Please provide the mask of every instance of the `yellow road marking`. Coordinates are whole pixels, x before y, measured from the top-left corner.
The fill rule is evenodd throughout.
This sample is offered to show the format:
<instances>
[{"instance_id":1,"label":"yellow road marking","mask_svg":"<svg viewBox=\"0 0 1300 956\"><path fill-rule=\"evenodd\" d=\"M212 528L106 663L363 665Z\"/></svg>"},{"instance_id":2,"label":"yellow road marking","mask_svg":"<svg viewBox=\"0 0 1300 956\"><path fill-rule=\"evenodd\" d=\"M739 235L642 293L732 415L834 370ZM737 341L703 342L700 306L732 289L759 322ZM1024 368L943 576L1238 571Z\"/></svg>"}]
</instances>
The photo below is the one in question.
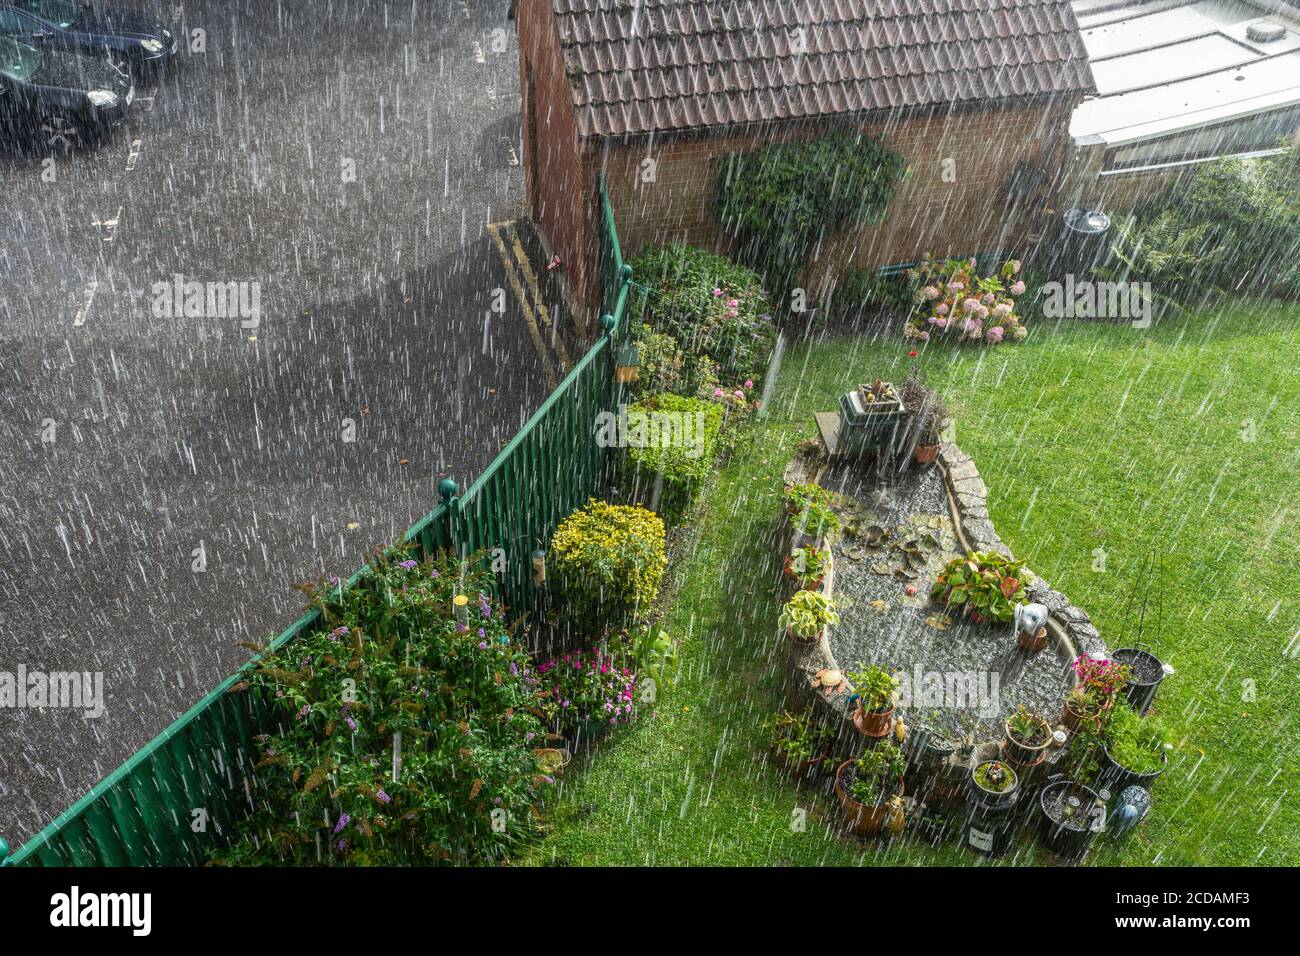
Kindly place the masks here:
<instances>
[{"instance_id":1,"label":"yellow road marking","mask_svg":"<svg viewBox=\"0 0 1300 956\"><path fill-rule=\"evenodd\" d=\"M570 359L563 341L558 334L558 329L552 325L550 314L541 294L537 277L530 264L516 232L511 225L512 247L516 260L532 294L543 326L551 332L551 345L557 351L562 368L567 371L570 365Z\"/></svg>"},{"instance_id":2,"label":"yellow road marking","mask_svg":"<svg viewBox=\"0 0 1300 956\"><path fill-rule=\"evenodd\" d=\"M537 353L542 362L545 376L552 391L558 386L558 379L546 348L540 331L524 290L500 234L498 224L488 223L487 229L496 245L508 279L519 303Z\"/></svg>"}]
</instances>

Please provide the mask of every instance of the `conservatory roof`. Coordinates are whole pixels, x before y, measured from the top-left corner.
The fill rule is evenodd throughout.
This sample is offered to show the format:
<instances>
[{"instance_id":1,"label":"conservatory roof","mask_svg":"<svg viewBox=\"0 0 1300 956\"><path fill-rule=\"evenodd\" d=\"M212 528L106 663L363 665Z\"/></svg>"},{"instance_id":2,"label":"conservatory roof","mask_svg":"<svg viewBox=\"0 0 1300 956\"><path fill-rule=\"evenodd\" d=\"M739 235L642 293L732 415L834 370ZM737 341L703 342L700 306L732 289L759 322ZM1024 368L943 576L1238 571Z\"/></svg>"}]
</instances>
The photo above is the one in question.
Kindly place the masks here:
<instances>
[{"instance_id":1,"label":"conservatory roof","mask_svg":"<svg viewBox=\"0 0 1300 956\"><path fill-rule=\"evenodd\" d=\"M1099 96L1078 105L1072 118L1071 133L1078 141L1123 145L1300 105L1300 10L1266 0L1250 3L1233 0L1139 0L1135 3L1112 0L1074 0L1074 8L1091 61ZM1252 36L1252 27L1274 24L1282 36L1265 41Z\"/></svg>"}]
</instances>

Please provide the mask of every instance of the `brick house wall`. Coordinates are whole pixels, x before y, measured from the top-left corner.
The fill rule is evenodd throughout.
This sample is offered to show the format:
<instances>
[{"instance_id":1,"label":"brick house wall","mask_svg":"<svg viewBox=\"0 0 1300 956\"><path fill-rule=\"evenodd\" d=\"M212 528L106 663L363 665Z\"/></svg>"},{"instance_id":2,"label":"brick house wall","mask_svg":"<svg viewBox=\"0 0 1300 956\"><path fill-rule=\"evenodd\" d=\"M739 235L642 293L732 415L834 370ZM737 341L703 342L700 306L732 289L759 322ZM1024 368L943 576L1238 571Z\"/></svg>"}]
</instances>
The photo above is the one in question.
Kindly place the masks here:
<instances>
[{"instance_id":1,"label":"brick house wall","mask_svg":"<svg viewBox=\"0 0 1300 956\"><path fill-rule=\"evenodd\" d=\"M1057 102L869 120L859 126L904 156L911 167L879 225L839 235L810 252L805 287L816 290L851 267L870 268L917 260L928 251L938 255L1027 249L1047 223L1029 212L1007 206L1003 187L1019 161L1057 173L1069 144L1068 125L1075 98ZM726 253L731 245L711 212L718 166L728 153L748 151L769 143L810 139L830 131L837 124L828 122L727 135L699 134L644 139L625 144L612 142L584 159L594 175L604 168L625 253L629 258L645 245L676 240ZM955 160L955 181L944 180L944 159ZM654 182L646 182L646 159L654 160Z\"/></svg>"},{"instance_id":2,"label":"brick house wall","mask_svg":"<svg viewBox=\"0 0 1300 956\"><path fill-rule=\"evenodd\" d=\"M597 174L591 163L583 164L568 78L565 72L553 10L550 2L521 2L516 9L520 59L521 121L525 175L531 218L550 254L559 254L563 264L563 276L571 297L580 307L594 301L596 255L588 253L589 230L595 226L591 214Z\"/></svg>"}]
</instances>

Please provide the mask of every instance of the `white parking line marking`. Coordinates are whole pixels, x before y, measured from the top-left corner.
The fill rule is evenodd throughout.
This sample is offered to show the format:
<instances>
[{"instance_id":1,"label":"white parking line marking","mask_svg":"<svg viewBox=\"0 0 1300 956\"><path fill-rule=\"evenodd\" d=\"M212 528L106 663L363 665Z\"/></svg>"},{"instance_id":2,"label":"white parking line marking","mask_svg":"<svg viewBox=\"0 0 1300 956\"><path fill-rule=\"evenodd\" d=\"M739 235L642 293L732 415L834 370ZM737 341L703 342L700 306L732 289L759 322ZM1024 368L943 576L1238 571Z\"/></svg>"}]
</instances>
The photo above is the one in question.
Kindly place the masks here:
<instances>
[{"instance_id":1,"label":"white parking line marking","mask_svg":"<svg viewBox=\"0 0 1300 956\"><path fill-rule=\"evenodd\" d=\"M125 168L128 171L133 171L137 165L141 149L141 139L133 139Z\"/></svg>"},{"instance_id":2,"label":"white parking line marking","mask_svg":"<svg viewBox=\"0 0 1300 956\"><path fill-rule=\"evenodd\" d=\"M112 242L116 232L117 227L120 221L122 210L122 206L118 205L116 215L111 219L100 220L97 217L92 220L93 225L100 228L103 234L101 237L104 243Z\"/></svg>"},{"instance_id":3,"label":"white parking line marking","mask_svg":"<svg viewBox=\"0 0 1300 956\"><path fill-rule=\"evenodd\" d=\"M90 313L92 301L99 284L97 278L92 278L88 284L85 291L82 306L77 312L74 319L74 327L79 327L83 326Z\"/></svg>"}]
</instances>

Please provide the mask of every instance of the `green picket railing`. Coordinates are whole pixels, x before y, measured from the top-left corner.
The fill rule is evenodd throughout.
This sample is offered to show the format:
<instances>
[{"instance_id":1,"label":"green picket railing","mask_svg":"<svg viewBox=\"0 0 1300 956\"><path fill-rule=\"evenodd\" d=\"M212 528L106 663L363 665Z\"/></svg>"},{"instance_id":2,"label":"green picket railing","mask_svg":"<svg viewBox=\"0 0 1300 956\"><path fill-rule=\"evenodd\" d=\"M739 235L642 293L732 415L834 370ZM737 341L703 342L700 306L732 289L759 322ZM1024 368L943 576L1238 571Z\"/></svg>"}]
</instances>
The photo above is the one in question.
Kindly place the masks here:
<instances>
[{"instance_id":1,"label":"green picket railing","mask_svg":"<svg viewBox=\"0 0 1300 956\"><path fill-rule=\"evenodd\" d=\"M596 442L596 416L613 408L617 397L613 362L624 320L631 272L623 261L603 176L598 195L599 206L602 334L526 424L463 494L449 478L439 484L441 503L404 533L420 560L449 548L464 555L484 549L505 559L498 592L513 619L537 611L541 593L533 582L531 553L544 548L559 520L605 488L605 451ZM221 845L252 805L248 782L256 752L252 737L272 729L277 718L258 694L230 691L248 676L253 660L215 688L13 854L0 838L0 866L53 866L196 865L211 847ZM312 609L279 634L267 649L271 651L321 626L320 612ZM364 567L344 582L350 590L368 570Z\"/></svg>"}]
</instances>

